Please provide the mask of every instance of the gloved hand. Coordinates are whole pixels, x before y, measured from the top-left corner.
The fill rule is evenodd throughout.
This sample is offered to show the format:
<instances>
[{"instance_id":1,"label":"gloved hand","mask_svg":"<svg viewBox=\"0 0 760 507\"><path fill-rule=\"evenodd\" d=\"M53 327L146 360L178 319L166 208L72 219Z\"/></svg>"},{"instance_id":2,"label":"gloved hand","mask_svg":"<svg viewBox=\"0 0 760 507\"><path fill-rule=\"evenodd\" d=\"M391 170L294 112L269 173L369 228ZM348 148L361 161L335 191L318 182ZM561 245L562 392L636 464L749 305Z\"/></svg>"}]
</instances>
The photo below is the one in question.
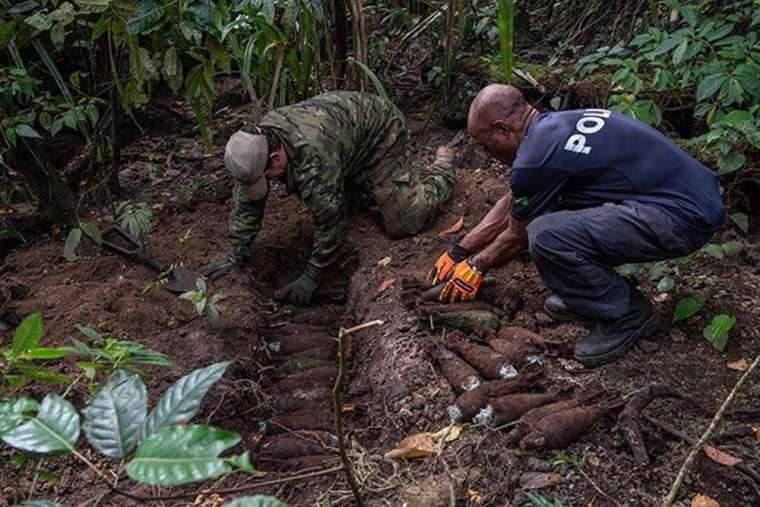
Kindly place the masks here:
<instances>
[{"instance_id":1,"label":"gloved hand","mask_svg":"<svg viewBox=\"0 0 760 507\"><path fill-rule=\"evenodd\" d=\"M454 243L450 249L441 255L428 275L432 285L436 285L448 278L452 270L456 264L468 258L473 253L462 247L458 243Z\"/></svg>"},{"instance_id":2,"label":"gloved hand","mask_svg":"<svg viewBox=\"0 0 760 507\"><path fill-rule=\"evenodd\" d=\"M307 268L300 277L275 293L274 298L279 301L288 302L297 306L306 306L310 304L312 296L318 287L321 280L321 269L312 264L308 264Z\"/></svg>"},{"instance_id":3,"label":"gloved hand","mask_svg":"<svg viewBox=\"0 0 760 507\"><path fill-rule=\"evenodd\" d=\"M458 263L454 268L452 275L446 283L439 297L439 301L452 303L458 301L467 301L475 298L484 279L484 273L480 271L470 259Z\"/></svg>"},{"instance_id":4,"label":"gloved hand","mask_svg":"<svg viewBox=\"0 0 760 507\"><path fill-rule=\"evenodd\" d=\"M201 268L200 273L212 280L214 280L229 273L233 269L239 267L242 261L238 256L231 252L226 254L224 258L210 263Z\"/></svg>"}]
</instances>

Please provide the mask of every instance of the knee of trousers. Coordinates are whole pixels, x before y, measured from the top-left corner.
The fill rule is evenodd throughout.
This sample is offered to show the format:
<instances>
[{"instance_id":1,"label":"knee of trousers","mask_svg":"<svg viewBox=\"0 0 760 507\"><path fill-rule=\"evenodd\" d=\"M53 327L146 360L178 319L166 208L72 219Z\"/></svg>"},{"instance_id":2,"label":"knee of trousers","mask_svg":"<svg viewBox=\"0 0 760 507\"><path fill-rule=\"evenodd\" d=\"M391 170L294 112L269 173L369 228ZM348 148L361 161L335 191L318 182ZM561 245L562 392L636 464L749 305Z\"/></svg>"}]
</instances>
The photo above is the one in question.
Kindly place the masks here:
<instances>
[{"instance_id":1,"label":"knee of trousers","mask_svg":"<svg viewBox=\"0 0 760 507\"><path fill-rule=\"evenodd\" d=\"M411 236L416 234L426 227L432 221L434 214L434 207L426 205L422 202L408 201L402 201L394 199L380 207L386 232L393 238L401 238Z\"/></svg>"},{"instance_id":2,"label":"knee of trousers","mask_svg":"<svg viewBox=\"0 0 760 507\"><path fill-rule=\"evenodd\" d=\"M535 219L529 224L527 228L529 244L529 251L531 256L534 260L543 258L566 249L562 241L559 240L557 234L559 227L559 221L551 215L545 215Z\"/></svg>"}]
</instances>

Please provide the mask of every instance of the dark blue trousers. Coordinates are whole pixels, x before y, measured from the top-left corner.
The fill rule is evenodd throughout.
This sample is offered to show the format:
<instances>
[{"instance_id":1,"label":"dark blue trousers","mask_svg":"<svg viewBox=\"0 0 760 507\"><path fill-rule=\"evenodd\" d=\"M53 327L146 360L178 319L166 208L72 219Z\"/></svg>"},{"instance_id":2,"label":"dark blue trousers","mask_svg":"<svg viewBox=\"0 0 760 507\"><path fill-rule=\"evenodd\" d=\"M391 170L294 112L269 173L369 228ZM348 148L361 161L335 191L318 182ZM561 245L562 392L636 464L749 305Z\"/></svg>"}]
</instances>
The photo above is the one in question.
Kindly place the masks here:
<instances>
[{"instance_id":1,"label":"dark blue trousers","mask_svg":"<svg viewBox=\"0 0 760 507\"><path fill-rule=\"evenodd\" d=\"M615 320L629 313L633 287L613 269L621 264L648 262L680 257L697 250L707 243L715 230L698 234L686 233L668 211L658 206L632 202L608 204L598 207L572 211L566 210L550 213L537 218L527 226L531 255L546 286L563 300L567 306L580 315L599 320Z\"/></svg>"}]
</instances>

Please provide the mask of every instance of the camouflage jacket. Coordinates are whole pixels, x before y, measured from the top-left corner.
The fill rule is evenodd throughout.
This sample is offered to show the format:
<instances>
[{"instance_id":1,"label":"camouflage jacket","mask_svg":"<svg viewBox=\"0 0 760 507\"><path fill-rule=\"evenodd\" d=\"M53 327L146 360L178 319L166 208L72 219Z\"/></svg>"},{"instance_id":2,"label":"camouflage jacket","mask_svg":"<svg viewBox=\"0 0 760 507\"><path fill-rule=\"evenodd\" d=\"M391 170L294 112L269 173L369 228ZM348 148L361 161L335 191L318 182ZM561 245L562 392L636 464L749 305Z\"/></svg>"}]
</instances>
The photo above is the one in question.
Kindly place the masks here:
<instances>
[{"instance_id":1,"label":"camouflage jacket","mask_svg":"<svg viewBox=\"0 0 760 507\"><path fill-rule=\"evenodd\" d=\"M362 179L362 171L372 171L384 157L387 146L394 144L397 137L407 135L403 114L390 102L372 94L356 92L328 92L299 103L277 109L264 116L258 125L275 129L283 140L289 159L285 178L287 191L297 193L312 213L314 226L313 250L309 263L322 268L334 261L346 233L346 197L344 193L344 182L348 179ZM250 203L248 216L240 211L238 220L244 226L236 228L231 216L231 234L236 247L242 243L250 244L259 230L263 216L263 203ZM235 192L236 201L242 197L242 192Z\"/></svg>"}]
</instances>

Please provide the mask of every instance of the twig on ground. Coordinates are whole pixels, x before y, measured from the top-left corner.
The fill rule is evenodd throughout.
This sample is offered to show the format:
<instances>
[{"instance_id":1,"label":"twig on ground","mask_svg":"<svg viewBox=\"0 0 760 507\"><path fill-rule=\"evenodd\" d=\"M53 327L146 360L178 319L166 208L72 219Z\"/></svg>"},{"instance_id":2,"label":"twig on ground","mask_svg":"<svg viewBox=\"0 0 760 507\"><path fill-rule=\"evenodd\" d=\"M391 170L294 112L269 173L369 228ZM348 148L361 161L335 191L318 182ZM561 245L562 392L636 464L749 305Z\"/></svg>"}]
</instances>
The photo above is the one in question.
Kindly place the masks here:
<instances>
[{"instance_id":1,"label":"twig on ground","mask_svg":"<svg viewBox=\"0 0 760 507\"><path fill-rule=\"evenodd\" d=\"M652 424L669 434L677 438L679 438L690 444L695 445L699 440L686 434L673 427L672 425L648 415L644 415L644 418ZM760 486L760 474L746 464L744 463L738 463L730 467L744 474L755 481ZM719 452L726 454L723 450Z\"/></svg>"},{"instance_id":2,"label":"twig on ground","mask_svg":"<svg viewBox=\"0 0 760 507\"><path fill-rule=\"evenodd\" d=\"M338 368L338 372L333 390L333 407L334 413L336 434L340 456L346 475L347 480L354 496L357 505L361 507L364 505L359 487L354 477L352 467L345 448L345 442L343 430L342 413L342 403L341 399L345 369L346 369L348 342L348 336L354 333L365 329L383 324L383 320L375 320L347 329L341 327L338 334L339 347Z\"/></svg>"},{"instance_id":3,"label":"twig on ground","mask_svg":"<svg viewBox=\"0 0 760 507\"><path fill-rule=\"evenodd\" d=\"M737 393L755 369L760 362L760 354L739 379L713 418L708 427L696 443L691 449L676 478L668 494L664 499L662 503L662 507L670 507L675 499L681 486L689 467L697 455L720 421L724 413L730 405Z\"/></svg>"}]
</instances>

